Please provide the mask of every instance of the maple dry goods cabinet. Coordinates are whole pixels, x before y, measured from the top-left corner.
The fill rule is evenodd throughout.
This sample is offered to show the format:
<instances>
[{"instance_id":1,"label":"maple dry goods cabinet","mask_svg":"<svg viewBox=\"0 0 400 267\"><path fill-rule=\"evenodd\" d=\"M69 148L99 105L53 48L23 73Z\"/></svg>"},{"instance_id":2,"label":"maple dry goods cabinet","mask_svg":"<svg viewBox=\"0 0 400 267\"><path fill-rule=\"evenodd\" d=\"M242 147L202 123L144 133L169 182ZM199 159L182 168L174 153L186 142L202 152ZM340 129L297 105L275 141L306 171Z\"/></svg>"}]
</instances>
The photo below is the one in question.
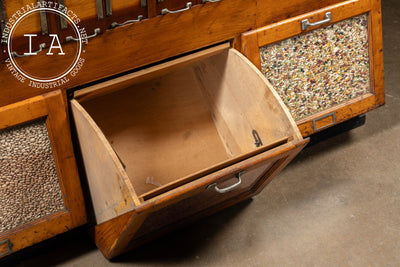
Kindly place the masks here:
<instances>
[{"instance_id":1,"label":"maple dry goods cabinet","mask_svg":"<svg viewBox=\"0 0 400 267\"><path fill-rule=\"evenodd\" d=\"M71 141L70 132L65 103L61 91L57 91L35 97L0 108L0 258L26 247L86 223L86 218L81 189Z\"/></svg>"},{"instance_id":2,"label":"maple dry goods cabinet","mask_svg":"<svg viewBox=\"0 0 400 267\"><path fill-rule=\"evenodd\" d=\"M262 72L276 89L299 126L304 137L366 112L383 104L384 100L381 13L380 1L362 0L352 0L342 2L328 7L285 20L242 34L241 41L241 50Z\"/></svg>"},{"instance_id":3,"label":"maple dry goods cabinet","mask_svg":"<svg viewBox=\"0 0 400 267\"><path fill-rule=\"evenodd\" d=\"M295 123L272 87L257 69L244 56L224 44L75 92L71 106L87 179L96 222L93 233L96 244L108 259L203 214L210 213L256 194L302 149L308 140L303 139Z\"/></svg>"}]
</instances>

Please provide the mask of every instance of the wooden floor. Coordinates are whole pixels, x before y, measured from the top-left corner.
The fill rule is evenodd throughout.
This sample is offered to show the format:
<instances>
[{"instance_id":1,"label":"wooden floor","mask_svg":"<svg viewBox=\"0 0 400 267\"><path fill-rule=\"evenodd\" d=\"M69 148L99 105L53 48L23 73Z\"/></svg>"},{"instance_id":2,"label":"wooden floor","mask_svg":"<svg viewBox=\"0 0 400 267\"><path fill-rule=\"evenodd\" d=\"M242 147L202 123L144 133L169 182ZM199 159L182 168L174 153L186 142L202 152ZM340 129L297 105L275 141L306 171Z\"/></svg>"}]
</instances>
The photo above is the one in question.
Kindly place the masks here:
<instances>
[{"instance_id":1,"label":"wooden floor","mask_svg":"<svg viewBox=\"0 0 400 267\"><path fill-rule=\"evenodd\" d=\"M116 259L112 264L104 258L81 228L23 251L0 262L0 266L231 266L400 266L400 74L400 2L395 0L383 0L383 17L386 105L368 114L365 125L314 145L306 149L259 195L251 201L244 202L137 249Z\"/></svg>"}]
</instances>

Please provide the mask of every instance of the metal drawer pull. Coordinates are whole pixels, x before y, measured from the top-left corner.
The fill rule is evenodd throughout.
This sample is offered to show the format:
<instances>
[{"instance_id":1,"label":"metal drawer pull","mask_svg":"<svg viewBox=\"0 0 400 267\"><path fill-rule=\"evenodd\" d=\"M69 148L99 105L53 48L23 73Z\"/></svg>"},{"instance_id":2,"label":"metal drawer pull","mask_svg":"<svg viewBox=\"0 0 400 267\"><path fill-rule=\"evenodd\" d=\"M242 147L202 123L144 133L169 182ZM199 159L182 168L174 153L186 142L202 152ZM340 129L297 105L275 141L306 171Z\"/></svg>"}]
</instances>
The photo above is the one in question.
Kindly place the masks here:
<instances>
[{"instance_id":1,"label":"metal drawer pull","mask_svg":"<svg viewBox=\"0 0 400 267\"><path fill-rule=\"evenodd\" d=\"M243 172L237 173L235 177L238 179L238 182L232 185L222 189L218 188L216 183L211 184L207 187L209 188L213 188L212 187L216 190L215 191L222 194L231 191L237 187L240 186L241 182L241 174L243 174Z\"/></svg>"},{"instance_id":2,"label":"metal drawer pull","mask_svg":"<svg viewBox=\"0 0 400 267\"><path fill-rule=\"evenodd\" d=\"M202 2L203 4L208 2L209 3L214 3L223 1L221 0L203 0Z\"/></svg>"},{"instance_id":3,"label":"metal drawer pull","mask_svg":"<svg viewBox=\"0 0 400 267\"><path fill-rule=\"evenodd\" d=\"M94 34L91 35L84 38L80 38L83 40L87 40L96 36L101 32L100 28L96 28L95 30L94 28ZM77 42L80 40L71 36L67 36L66 38L66 42L68 42L72 40Z\"/></svg>"},{"instance_id":4,"label":"metal drawer pull","mask_svg":"<svg viewBox=\"0 0 400 267\"><path fill-rule=\"evenodd\" d=\"M178 13L188 10L192 7L192 3L191 2L187 2L186 4L186 8L180 9L181 10L170 11L168 8L162 9L161 14L164 15L169 13L173 14L174 13Z\"/></svg>"},{"instance_id":5,"label":"metal drawer pull","mask_svg":"<svg viewBox=\"0 0 400 267\"><path fill-rule=\"evenodd\" d=\"M303 31L309 29L307 28L312 27L324 24L330 22L332 20L332 16L331 12L326 12L325 17L323 20L313 23L310 23L308 19L305 19L301 21L301 26Z\"/></svg>"},{"instance_id":6,"label":"metal drawer pull","mask_svg":"<svg viewBox=\"0 0 400 267\"><path fill-rule=\"evenodd\" d=\"M45 43L41 43L38 50L31 53L25 53L21 55L16 52L15 51L11 52L11 56L14 57L26 57L31 55L35 55L43 50L46 46L46 44Z\"/></svg>"},{"instance_id":7,"label":"metal drawer pull","mask_svg":"<svg viewBox=\"0 0 400 267\"><path fill-rule=\"evenodd\" d=\"M143 18L142 14L141 16L140 14L137 19L138 20L128 20L122 23L113 22L111 25L111 28L115 28L116 27L121 26L132 23L140 22Z\"/></svg>"}]
</instances>

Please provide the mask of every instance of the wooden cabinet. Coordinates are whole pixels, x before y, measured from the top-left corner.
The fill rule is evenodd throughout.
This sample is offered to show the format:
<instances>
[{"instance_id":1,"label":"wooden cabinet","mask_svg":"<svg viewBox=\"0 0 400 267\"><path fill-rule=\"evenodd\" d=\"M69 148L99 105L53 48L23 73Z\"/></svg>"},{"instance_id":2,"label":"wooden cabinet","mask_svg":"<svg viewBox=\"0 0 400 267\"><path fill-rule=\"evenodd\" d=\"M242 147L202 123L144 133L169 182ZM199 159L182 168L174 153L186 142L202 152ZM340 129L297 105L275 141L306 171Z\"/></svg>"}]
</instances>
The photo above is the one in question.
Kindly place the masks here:
<instances>
[{"instance_id":1,"label":"wooden cabinet","mask_svg":"<svg viewBox=\"0 0 400 267\"><path fill-rule=\"evenodd\" d=\"M75 92L71 106L95 215L94 239L106 257L111 258L130 248L150 239L164 231L168 231L195 215L216 210L258 193L306 144L283 104L272 87L255 67L238 52L224 44Z\"/></svg>"},{"instance_id":2,"label":"wooden cabinet","mask_svg":"<svg viewBox=\"0 0 400 267\"><path fill-rule=\"evenodd\" d=\"M39 213L7 221L5 216L27 201L20 192L15 203L8 202L10 191L32 187L32 179L10 182L10 174L19 176L26 163L23 157L14 158L0 154L6 161L0 168L19 162L17 170L0 170L1 187L0 204L0 255L3 256L79 225L86 221L70 138L70 133L63 94L75 95L70 103L82 156L96 223L92 233L96 243L106 257L110 258L183 224L252 196L259 192L306 144L304 137L384 104L380 1L366 0L296 0L269 1L253 0L192 0L190 6L184 0L84 1L64 0L65 5L76 13L88 35L96 34L85 46L84 63L78 74L59 87L60 91L50 93L54 88L36 88L14 79L6 62L0 66L0 134L14 141L26 130L43 138L30 140L47 144L47 157L39 160L52 170L44 182L40 194L33 192L33 197L38 203L47 196L51 203ZM18 59L28 69L42 73L65 65L67 57L51 59L44 53ZM58 33L66 52L72 49L77 43L65 40L74 33L70 27L64 27L63 22L51 13L45 14L49 31ZM33 16L30 32L39 34L42 29L39 16ZM19 8L19 4L4 0L8 18ZM250 61L224 43L228 41L241 51ZM41 163L29 172L43 172ZM37 48L41 41L40 37L32 44ZM164 60L162 64L137 70ZM27 50L25 43L16 52ZM88 83L104 82L85 88ZM2 51L3 60L9 56ZM121 77L104 81L115 75Z\"/></svg>"},{"instance_id":3,"label":"wooden cabinet","mask_svg":"<svg viewBox=\"0 0 400 267\"><path fill-rule=\"evenodd\" d=\"M241 34L241 50L262 72L276 89L298 124L304 137L366 112L384 104L382 42L380 6L380 1L358 0L356 1L347 1L266 26L253 31Z\"/></svg>"},{"instance_id":4,"label":"wooden cabinet","mask_svg":"<svg viewBox=\"0 0 400 267\"><path fill-rule=\"evenodd\" d=\"M60 90L0 108L0 257L4 256L78 226L86 223L85 209L72 146L65 102Z\"/></svg>"}]
</instances>

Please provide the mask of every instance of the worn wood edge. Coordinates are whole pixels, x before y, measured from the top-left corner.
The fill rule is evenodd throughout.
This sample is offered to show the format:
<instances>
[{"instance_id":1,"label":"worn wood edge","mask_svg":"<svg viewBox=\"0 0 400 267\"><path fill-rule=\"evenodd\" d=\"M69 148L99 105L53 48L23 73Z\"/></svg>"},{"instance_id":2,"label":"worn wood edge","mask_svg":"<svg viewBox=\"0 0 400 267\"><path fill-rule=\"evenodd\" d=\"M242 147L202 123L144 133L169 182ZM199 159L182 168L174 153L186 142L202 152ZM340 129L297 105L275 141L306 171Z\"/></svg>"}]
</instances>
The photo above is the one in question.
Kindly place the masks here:
<instances>
[{"instance_id":1,"label":"worn wood edge","mask_svg":"<svg viewBox=\"0 0 400 267\"><path fill-rule=\"evenodd\" d=\"M241 41L240 52L246 56L260 71L261 67L261 61L258 43L258 38L257 30L252 31L241 34Z\"/></svg>"},{"instance_id":2,"label":"worn wood edge","mask_svg":"<svg viewBox=\"0 0 400 267\"><path fill-rule=\"evenodd\" d=\"M172 71L177 67L181 67L185 65L193 62L199 60L212 56L219 53L224 50L230 48L230 43L228 42L195 53L172 60L152 67L148 68L108 81L74 92L74 98L81 102L87 101L97 97L105 95L121 89L128 86L133 82L145 81L146 79L150 79L151 77L156 75L165 74Z\"/></svg>"},{"instance_id":3,"label":"worn wood edge","mask_svg":"<svg viewBox=\"0 0 400 267\"><path fill-rule=\"evenodd\" d=\"M370 0L373 7L369 17L369 31L370 41L370 45L372 56L370 54L372 70L371 75L371 87L372 85L377 99L377 103L381 104L382 106L385 102L384 77L383 47L382 22L381 0Z\"/></svg>"},{"instance_id":4,"label":"worn wood edge","mask_svg":"<svg viewBox=\"0 0 400 267\"><path fill-rule=\"evenodd\" d=\"M44 103L48 110L48 115L46 121L49 137L51 141L51 145L59 179L60 186L62 190L65 208L70 211L73 226L78 226L87 222L86 213L82 191L78 172L73 148L70 130L70 126L67 115L66 106L61 90L58 90L44 95Z\"/></svg>"},{"instance_id":5,"label":"worn wood edge","mask_svg":"<svg viewBox=\"0 0 400 267\"><path fill-rule=\"evenodd\" d=\"M294 137L297 142L297 140L301 140L303 139L301 134L298 128L296 123L293 118L285 104L283 102L279 95L271 84L268 80L261 72L258 68L251 63L251 61L242 54L236 50L232 49L229 51L231 52L242 60L246 63L247 63L248 67L253 70L258 77L265 83L266 87L273 95L275 99L274 99L279 105L282 110L285 114L291 127L293 131L293 137Z\"/></svg>"},{"instance_id":6,"label":"worn wood edge","mask_svg":"<svg viewBox=\"0 0 400 267\"><path fill-rule=\"evenodd\" d=\"M123 209L118 211L114 209L114 212L120 213L124 213L129 211L135 206L140 205L140 200L139 200L135 191L118 157L110 144L100 129L94 121L82 106L75 100L70 100L71 108L75 123L77 127L78 137L80 146L82 146L81 142L89 141L79 139L79 131L77 123L77 117L81 116L84 122L85 127L89 127L96 136L92 138L98 139L101 144L102 148L101 149L105 151L106 155L105 156L111 159L111 163L118 178L122 179L122 183L126 186L128 195L124 194L124 197L128 198L134 202L132 204L126 203L127 206ZM110 218L103 218L98 214L96 214L96 219L97 223L101 222ZM92 181L97 180L98 184L102 182L99 177L91 177ZM119 185L119 187L114 189L123 193ZM103 179L114 179L117 177L107 177ZM88 153L88 151L82 151L82 153ZM95 157L98 155L94 155L90 157ZM105 199L108 196L104 196ZM120 183L121 181L117 182Z\"/></svg>"},{"instance_id":7,"label":"worn wood edge","mask_svg":"<svg viewBox=\"0 0 400 267\"><path fill-rule=\"evenodd\" d=\"M134 214L130 219L126 226L119 237L113 244L106 256L109 260L119 255L124 252L133 238L136 233L142 225L147 217L149 215L147 214Z\"/></svg>"},{"instance_id":8,"label":"worn wood edge","mask_svg":"<svg viewBox=\"0 0 400 267\"><path fill-rule=\"evenodd\" d=\"M6 106L0 107L0 130L18 125L36 119L47 116L48 112L46 107L43 103L43 94L35 97L14 103Z\"/></svg>"},{"instance_id":9,"label":"worn wood edge","mask_svg":"<svg viewBox=\"0 0 400 267\"><path fill-rule=\"evenodd\" d=\"M71 218L71 214L67 210L63 210L46 217L18 227L10 231L5 232L0 235L0 241L2 240L9 239L12 245L12 249L10 253L0 256L0 259L16 252L25 248L33 245L67 231L76 226L72 223Z\"/></svg>"},{"instance_id":10,"label":"worn wood edge","mask_svg":"<svg viewBox=\"0 0 400 267\"><path fill-rule=\"evenodd\" d=\"M98 248L107 259L111 259L114 250L116 245L121 238L122 235L128 235L123 233L127 233L132 228L131 224L136 223L140 227L141 223L144 221L148 214L138 214L134 211L131 211L124 214L102 223L94 226L89 229L89 233L94 240L95 243Z\"/></svg>"}]
</instances>

